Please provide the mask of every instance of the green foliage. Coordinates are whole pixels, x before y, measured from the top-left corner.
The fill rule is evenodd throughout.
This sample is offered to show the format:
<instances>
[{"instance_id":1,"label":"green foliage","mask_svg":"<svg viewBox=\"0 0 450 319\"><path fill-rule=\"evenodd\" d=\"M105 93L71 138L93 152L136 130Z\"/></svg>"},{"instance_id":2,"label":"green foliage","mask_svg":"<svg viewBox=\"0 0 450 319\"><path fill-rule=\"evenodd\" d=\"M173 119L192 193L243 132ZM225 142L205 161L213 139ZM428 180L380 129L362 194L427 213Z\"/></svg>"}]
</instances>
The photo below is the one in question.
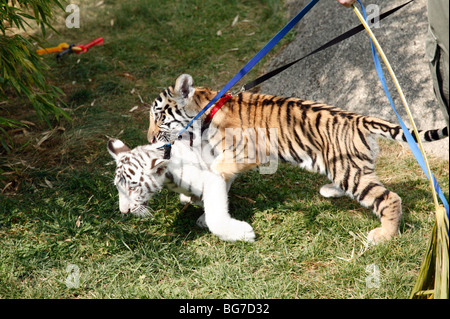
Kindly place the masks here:
<instances>
[{"instance_id":1,"label":"green foliage","mask_svg":"<svg viewBox=\"0 0 450 319\"><path fill-rule=\"evenodd\" d=\"M62 116L68 118L67 114L57 105L62 102L60 98L64 93L54 85L49 84L48 77L48 67L35 52L33 42L41 43L40 38L33 35L25 36L19 33L27 33L34 23L39 26L44 37L47 27L53 29L50 23L55 8L62 8L60 1L40 0L13 0L0 3L0 99L5 100L16 97L26 101L33 107L39 118L51 126L49 115L53 115L57 119ZM10 141L6 129L24 124L4 116L0 116L0 142L4 149L9 149L7 141Z\"/></svg>"},{"instance_id":2,"label":"green foliage","mask_svg":"<svg viewBox=\"0 0 450 319\"><path fill-rule=\"evenodd\" d=\"M449 224L447 215L444 207L442 206L436 210L436 222L433 228L432 235L429 241L427 252L424 259L415 285L411 293L410 298L415 299L449 299L449 241L448 230Z\"/></svg>"}]
</instances>

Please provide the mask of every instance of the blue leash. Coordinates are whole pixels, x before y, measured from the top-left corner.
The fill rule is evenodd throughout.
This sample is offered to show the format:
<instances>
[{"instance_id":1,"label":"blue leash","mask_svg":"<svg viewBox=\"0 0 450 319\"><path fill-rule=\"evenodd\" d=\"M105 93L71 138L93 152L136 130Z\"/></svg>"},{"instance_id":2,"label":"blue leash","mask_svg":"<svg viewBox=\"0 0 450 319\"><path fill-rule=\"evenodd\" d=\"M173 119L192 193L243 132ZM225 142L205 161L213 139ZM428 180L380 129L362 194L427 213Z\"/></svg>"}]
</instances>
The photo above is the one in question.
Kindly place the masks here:
<instances>
[{"instance_id":1,"label":"blue leash","mask_svg":"<svg viewBox=\"0 0 450 319\"><path fill-rule=\"evenodd\" d=\"M373 43L370 38L371 44L373 57L376 70L386 95L399 121L399 123L402 129L413 154L422 169L429 180L429 178L424 159L414 139L406 126L402 120L396 109L393 101L390 95L384 75L381 65L380 61ZM434 187L445 208L447 213L447 218L449 215L449 205L438 183L431 172ZM367 22L367 17L365 9L363 5L360 0L357 0L361 7L364 18Z\"/></svg>"},{"instance_id":2,"label":"blue leash","mask_svg":"<svg viewBox=\"0 0 450 319\"><path fill-rule=\"evenodd\" d=\"M284 27L273 38L234 76L214 98L193 118L189 124L178 133L178 137L182 135L197 119L213 105L227 92L243 77L275 46L312 8L319 0L312 0Z\"/></svg>"}]
</instances>

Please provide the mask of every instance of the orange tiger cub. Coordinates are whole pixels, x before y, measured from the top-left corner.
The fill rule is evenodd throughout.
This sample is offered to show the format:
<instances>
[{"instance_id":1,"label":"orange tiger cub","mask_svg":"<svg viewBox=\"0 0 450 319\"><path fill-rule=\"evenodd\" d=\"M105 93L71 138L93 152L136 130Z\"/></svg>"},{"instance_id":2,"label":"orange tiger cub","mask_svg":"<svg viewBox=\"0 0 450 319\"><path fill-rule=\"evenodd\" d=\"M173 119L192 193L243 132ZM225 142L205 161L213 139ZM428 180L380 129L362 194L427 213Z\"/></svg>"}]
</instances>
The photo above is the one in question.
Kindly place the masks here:
<instances>
[{"instance_id":1,"label":"orange tiger cub","mask_svg":"<svg viewBox=\"0 0 450 319\"><path fill-rule=\"evenodd\" d=\"M327 176L332 183L322 187L320 193L326 197L337 197L346 195L357 200L361 205L371 208L381 221L381 227L372 230L367 238L374 243L390 239L398 234L401 217L401 198L395 193L387 189L378 179L375 172L375 162L378 150L376 139L379 136L398 141L405 141L405 137L400 126L377 118L361 115L332 106L300 99L242 92L230 98L209 122L207 120L209 109L201 118L200 128L196 134L201 135L202 145L206 141L210 148L203 154L212 156L211 168L222 175L226 180L231 182L237 174L256 167L275 159L290 163L313 172L318 172ZM189 75L183 73L176 81L175 86L165 89L155 100L150 112L150 124L148 134L149 142L170 141L196 116L217 93L209 88L193 86L193 78ZM422 140L428 142L448 137L448 127L437 130L422 131L418 134Z\"/></svg>"}]
</instances>

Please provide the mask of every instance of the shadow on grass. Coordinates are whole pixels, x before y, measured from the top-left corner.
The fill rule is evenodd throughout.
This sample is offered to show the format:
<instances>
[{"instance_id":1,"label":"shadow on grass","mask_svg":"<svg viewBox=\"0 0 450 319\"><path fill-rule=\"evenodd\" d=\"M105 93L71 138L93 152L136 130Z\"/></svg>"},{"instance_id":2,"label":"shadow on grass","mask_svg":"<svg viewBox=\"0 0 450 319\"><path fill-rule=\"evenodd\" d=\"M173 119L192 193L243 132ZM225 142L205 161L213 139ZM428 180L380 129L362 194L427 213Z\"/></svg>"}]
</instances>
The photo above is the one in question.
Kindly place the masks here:
<instances>
[{"instance_id":1,"label":"shadow on grass","mask_svg":"<svg viewBox=\"0 0 450 319\"><path fill-rule=\"evenodd\" d=\"M324 213L339 214L346 213L367 219L367 223L379 222L379 218L368 208L363 207L356 201L346 196L339 198L324 198L318 193L321 186L330 182L326 177L316 174L312 174L291 166L285 165L275 174L270 176L262 176L255 172L244 173L235 181L229 193L229 213L235 218L252 224L256 212L270 212L271 215L300 214L308 231L320 232L316 219ZM423 222L414 216L414 212L426 210L433 213L434 207L430 193L426 189L427 185L425 181L416 181L409 183L390 183L384 184L388 189L398 194L402 199L402 215L401 232L408 227L418 229L424 227ZM203 208L189 206L185 211L177 213L173 223L170 227L172 232L191 239L196 239L204 235L208 230L199 228L194 221L203 213Z\"/></svg>"}]
</instances>

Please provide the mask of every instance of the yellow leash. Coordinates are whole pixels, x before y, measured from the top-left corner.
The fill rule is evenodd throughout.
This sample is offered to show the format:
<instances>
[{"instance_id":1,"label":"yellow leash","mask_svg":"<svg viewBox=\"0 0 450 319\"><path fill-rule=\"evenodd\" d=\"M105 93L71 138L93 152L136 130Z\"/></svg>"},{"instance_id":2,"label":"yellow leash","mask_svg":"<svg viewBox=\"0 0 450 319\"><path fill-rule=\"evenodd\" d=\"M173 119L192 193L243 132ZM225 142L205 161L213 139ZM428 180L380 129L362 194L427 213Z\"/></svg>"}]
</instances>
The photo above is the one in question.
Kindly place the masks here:
<instances>
[{"instance_id":1,"label":"yellow leash","mask_svg":"<svg viewBox=\"0 0 450 319\"><path fill-rule=\"evenodd\" d=\"M400 85L394 72L388 60L374 34L362 15L356 7L352 5L354 11L368 33L381 57L387 68L395 85L400 96L414 131L420 152L421 152L426 166L430 184L431 189L436 210L439 210L439 205L436 191L433 184L433 180L431 177L431 171L426 154L425 154L422 143L419 137L418 131L410 110L407 102Z\"/></svg>"}]
</instances>

